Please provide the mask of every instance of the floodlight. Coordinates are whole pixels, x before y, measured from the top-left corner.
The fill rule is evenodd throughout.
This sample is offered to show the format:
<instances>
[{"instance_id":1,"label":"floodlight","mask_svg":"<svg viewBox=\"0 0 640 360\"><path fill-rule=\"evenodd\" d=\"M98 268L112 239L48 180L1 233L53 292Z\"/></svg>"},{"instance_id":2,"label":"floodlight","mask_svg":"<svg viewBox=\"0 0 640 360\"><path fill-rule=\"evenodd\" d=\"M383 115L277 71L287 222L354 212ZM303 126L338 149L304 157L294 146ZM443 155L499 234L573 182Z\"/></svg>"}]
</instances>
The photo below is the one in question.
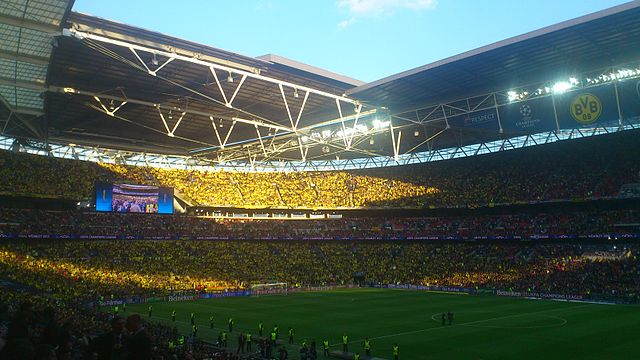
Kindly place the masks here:
<instances>
[{"instance_id":1,"label":"floodlight","mask_svg":"<svg viewBox=\"0 0 640 360\"><path fill-rule=\"evenodd\" d=\"M569 82L563 81L562 81L554 84L552 88L554 93L557 94L561 94L572 88L572 86Z\"/></svg>"}]
</instances>

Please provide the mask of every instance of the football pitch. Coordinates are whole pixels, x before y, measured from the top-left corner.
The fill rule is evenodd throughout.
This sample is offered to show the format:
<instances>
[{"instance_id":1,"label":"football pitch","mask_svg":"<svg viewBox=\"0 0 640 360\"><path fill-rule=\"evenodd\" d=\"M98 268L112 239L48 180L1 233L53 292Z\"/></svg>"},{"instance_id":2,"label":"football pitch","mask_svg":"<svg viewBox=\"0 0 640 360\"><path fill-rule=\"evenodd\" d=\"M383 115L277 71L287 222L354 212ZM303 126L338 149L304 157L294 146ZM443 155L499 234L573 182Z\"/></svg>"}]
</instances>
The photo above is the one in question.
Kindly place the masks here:
<instances>
[{"instance_id":1,"label":"football pitch","mask_svg":"<svg viewBox=\"0 0 640 360\"><path fill-rule=\"evenodd\" d=\"M350 337L349 351L363 353L363 338L370 337L373 357L392 359L392 345L398 343L400 359L627 359L638 358L637 347L640 330L640 307L627 305L612 305L506 298L488 295L461 295L385 289L341 289L332 291L304 292L258 297L219 298L193 301L153 303L152 321L159 321L172 325L171 312L176 311L176 327L184 334L191 333L190 312L195 313L199 337L214 343L221 329L228 330L227 320L232 317L235 322L233 333L229 334L229 348L235 350L239 332L248 332L257 336L257 323L263 321L266 335L276 323L280 330L280 339L286 340L289 326L295 328L295 345L289 347L289 359L298 359L298 345L304 340L316 340L320 359L323 339L328 339L332 350L342 350L341 340L344 332ZM147 304L128 305L128 313L139 313L147 319ZM454 313L453 325L442 326L440 315L448 310ZM209 316L214 316L214 329L210 329Z\"/></svg>"}]
</instances>

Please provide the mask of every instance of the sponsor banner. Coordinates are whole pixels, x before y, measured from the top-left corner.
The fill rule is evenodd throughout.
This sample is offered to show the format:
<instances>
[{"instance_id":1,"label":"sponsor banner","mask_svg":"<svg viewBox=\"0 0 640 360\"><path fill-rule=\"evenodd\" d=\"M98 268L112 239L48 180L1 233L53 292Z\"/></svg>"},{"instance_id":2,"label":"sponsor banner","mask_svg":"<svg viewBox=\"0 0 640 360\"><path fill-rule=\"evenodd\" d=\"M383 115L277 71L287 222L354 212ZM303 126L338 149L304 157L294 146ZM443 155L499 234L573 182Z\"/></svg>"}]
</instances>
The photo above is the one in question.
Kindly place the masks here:
<instances>
[{"instance_id":1,"label":"sponsor banner","mask_svg":"<svg viewBox=\"0 0 640 360\"><path fill-rule=\"evenodd\" d=\"M557 129L553 105L553 99L549 96L520 102L511 103L500 107L499 111L502 128L505 133L536 133L552 131Z\"/></svg>"},{"instance_id":2,"label":"sponsor banner","mask_svg":"<svg viewBox=\"0 0 640 360\"><path fill-rule=\"evenodd\" d=\"M620 105L623 118L627 120L627 121L640 120L640 79L632 79L621 81L617 83Z\"/></svg>"},{"instance_id":3,"label":"sponsor banner","mask_svg":"<svg viewBox=\"0 0 640 360\"><path fill-rule=\"evenodd\" d=\"M170 295L167 297L167 301L171 302L186 301L190 301L197 300L200 296L197 294L173 294L175 295Z\"/></svg>"},{"instance_id":4,"label":"sponsor banner","mask_svg":"<svg viewBox=\"0 0 640 360\"><path fill-rule=\"evenodd\" d=\"M582 128L600 126L614 126L619 124L619 116L615 94L615 89L613 85L610 84L577 90L556 96L555 100L559 126L563 129Z\"/></svg>"},{"instance_id":5,"label":"sponsor banner","mask_svg":"<svg viewBox=\"0 0 640 360\"><path fill-rule=\"evenodd\" d=\"M115 235L81 235L77 237L81 239L117 239L117 236Z\"/></svg>"},{"instance_id":6,"label":"sponsor banner","mask_svg":"<svg viewBox=\"0 0 640 360\"><path fill-rule=\"evenodd\" d=\"M231 291L216 293L209 293L201 294L200 293L199 298L205 299L218 298L231 297L246 296L250 296L252 291L248 290L239 290L237 291Z\"/></svg>"},{"instance_id":7,"label":"sponsor banner","mask_svg":"<svg viewBox=\"0 0 640 360\"><path fill-rule=\"evenodd\" d=\"M121 299L117 299L115 300L110 300L98 301L98 305L101 306L112 306L121 305L125 302Z\"/></svg>"},{"instance_id":8,"label":"sponsor banner","mask_svg":"<svg viewBox=\"0 0 640 360\"><path fill-rule=\"evenodd\" d=\"M534 298L539 299L548 299L571 300L583 300L585 296L577 294L561 294L540 292L516 291L508 291L498 290L494 293L499 296L514 297Z\"/></svg>"},{"instance_id":9,"label":"sponsor banner","mask_svg":"<svg viewBox=\"0 0 640 360\"><path fill-rule=\"evenodd\" d=\"M399 284L388 284L386 287L390 289L402 289L417 290L430 291L449 292L472 293L476 292L476 288L469 288L450 286L435 286L421 285Z\"/></svg>"},{"instance_id":10,"label":"sponsor banner","mask_svg":"<svg viewBox=\"0 0 640 360\"><path fill-rule=\"evenodd\" d=\"M451 127L458 128L470 128L499 130L498 117L495 108L476 111L465 114L453 116L447 118L448 123Z\"/></svg>"}]
</instances>

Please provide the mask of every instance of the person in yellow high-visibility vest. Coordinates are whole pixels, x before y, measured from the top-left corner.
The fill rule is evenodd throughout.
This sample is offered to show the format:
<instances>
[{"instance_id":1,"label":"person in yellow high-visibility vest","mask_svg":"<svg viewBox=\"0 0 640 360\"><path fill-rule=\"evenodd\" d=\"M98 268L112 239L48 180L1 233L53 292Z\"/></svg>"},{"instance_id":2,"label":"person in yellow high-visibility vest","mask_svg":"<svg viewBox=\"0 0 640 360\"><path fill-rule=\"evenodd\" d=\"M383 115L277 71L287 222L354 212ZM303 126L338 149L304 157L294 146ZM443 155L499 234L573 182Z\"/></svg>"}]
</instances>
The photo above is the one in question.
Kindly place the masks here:
<instances>
[{"instance_id":1,"label":"person in yellow high-visibility vest","mask_svg":"<svg viewBox=\"0 0 640 360\"><path fill-rule=\"evenodd\" d=\"M252 334L248 332L247 332L245 336L246 342L246 347L248 352L251 352L252 350Z\"/></svg>"},{"instance_id":2,"label":"person in yellow high-visibility vest","mask_svg":"<svg viewBox=\"0 0 640 360\"><path fill-rule=\"evenodd\" d=\"M367 338L365 338L364 343L364 347L365 353L367 357L370 357L371 345L370 340Z\"/></svg>"},{"instance_id":3,"label":"person in yellow high-visibility vest","mask_svg":"<svg viewBox=\"0 0 640 360\"><path fill-rule=\"evenodd\" d=\"M323 339L323 345L324 357L328 357L329 355L329 341L325 339L324 341Z\"/></svg>"},{"instance_id":4,"label":"person in yellow high-visibility vest","mask_svg":"<svg viewBox=\"0 0 640 360\"><path fill-rule=\"evenodd\" d=\"M392 352L393 358L394 360L398 360L399 354L399 346L396 344L394 344L392 348Z\"/></svg>"},{"instance_id":5,"label":"person in yellow high-visibility vest","mask_svg":"<svg viewBox=\"0 0 640 360\"><path fill-rule=\"evenodd\" d=\"M345 334L343 334L342 338L343 352L348 352L348 336L345 332Z\"/></svg>"},{"instance_id":6,"label":"person in yellow high-visibility vest","mask_svg":"<svg viewBox=\"0 0 640 360\"><path fill-rule=\"evenodd\" d=\"M359 353L355 353L353 359L354 360L360 360L360 355Z\"/></svg>"}]
</instances>

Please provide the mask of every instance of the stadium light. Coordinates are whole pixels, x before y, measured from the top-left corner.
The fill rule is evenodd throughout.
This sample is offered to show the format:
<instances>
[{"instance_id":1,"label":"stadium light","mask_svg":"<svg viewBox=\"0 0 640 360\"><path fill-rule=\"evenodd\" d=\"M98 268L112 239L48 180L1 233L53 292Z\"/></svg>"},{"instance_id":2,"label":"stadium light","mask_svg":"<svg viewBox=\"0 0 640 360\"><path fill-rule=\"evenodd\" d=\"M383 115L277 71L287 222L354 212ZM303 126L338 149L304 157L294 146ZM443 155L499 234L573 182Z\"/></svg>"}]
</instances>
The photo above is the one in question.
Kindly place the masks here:
<instances>
[{"instance_id":1,"label":"stadium light","mask_svg":"<svg viewBox=\"0 0 640 360\"><path fill-rule=\"evenodd\" d=\"M554 94L561 94L572 88L574 86L570 83L565 81L561 81L556 83L555 83L552 88Z\"/></svg>"},{"instance_id":2,"label":"stadium light","mask_svg":"<svg viewBox=\"0 0 640 360\"><path fill-rule=\"evenodd\" d=\"M232 75L231 71L229 71L227 79L227 82L232 83L233 83L234 80Z\"/></svg>"},{"instance_id":3,"label":"stadium light","mask_svg":"<svg viewBox=\"0 0 640 360\"><path fill-rule=\"evenodd\" d=\"M152 60L152 64L156 66L159 64L158 61L156 53L153 53Z\"/></svg>"},{"instance_id":4,"label":"stadium light","mask_svg":"<svg viewBox=\"0 0 640 360\"><path fill-rule=\"evenodd\" d=\"M299 98L299 96L297 88L294 88L294 98Z\"/></svg>"},{"instance_id":5,"label":"stadium light","mask_svg":"<svg viewBox=\"0 0 640 360\"><path fill-rule=\"evenodd\" d=\"M381 129L388 127L390 123L389 121L380 121L378 118L374 119L372 123L374 128L378 130Z\"/></svg>"},{"instance_id":6,"label":"stadium light","mask_svg":"<svg viewBox=\"0 0 640 360\"><path fill-rule=\"evenodd\" d=\"M514 91L507 91L508 99L511 103L511 101L515 101L518 97L518 94Z\"/></svg>"}]
</instances>

